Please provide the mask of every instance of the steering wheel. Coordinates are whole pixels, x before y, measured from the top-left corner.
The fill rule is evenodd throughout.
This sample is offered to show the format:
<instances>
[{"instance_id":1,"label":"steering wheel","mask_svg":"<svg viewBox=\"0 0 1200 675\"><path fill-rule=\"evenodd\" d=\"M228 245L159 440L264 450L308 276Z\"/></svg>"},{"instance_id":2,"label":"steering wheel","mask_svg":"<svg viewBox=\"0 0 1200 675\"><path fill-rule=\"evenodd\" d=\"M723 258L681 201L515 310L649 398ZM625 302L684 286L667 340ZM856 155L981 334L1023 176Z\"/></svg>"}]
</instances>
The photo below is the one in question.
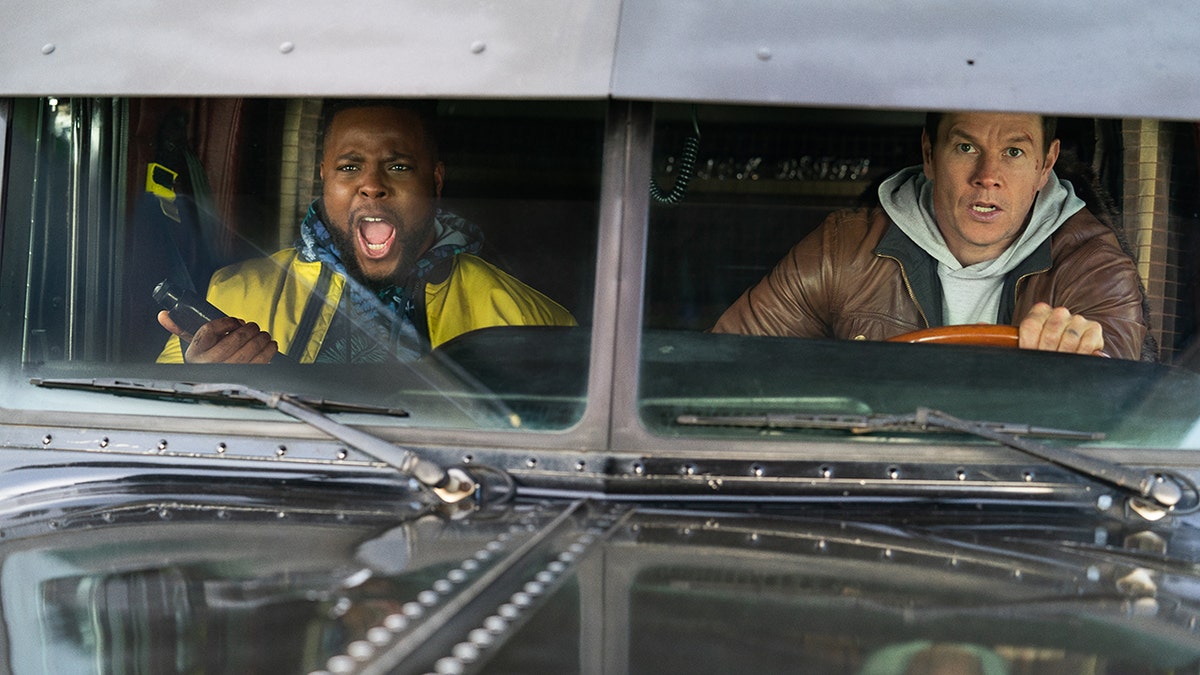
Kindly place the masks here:
<instances>
[{"instance_id":1,"label":"steering wheel","mask_svg":"<svg viewBox=\"0 0 1200 675\"><path fill-rule=\"evenodd\" d=\"M1018 347L1018 330L1015 326L986 324L968 324L937 327L918 330L891 337L885 341L892 342L970 345L1014 348Z\"/></svg>"}]
</instances>

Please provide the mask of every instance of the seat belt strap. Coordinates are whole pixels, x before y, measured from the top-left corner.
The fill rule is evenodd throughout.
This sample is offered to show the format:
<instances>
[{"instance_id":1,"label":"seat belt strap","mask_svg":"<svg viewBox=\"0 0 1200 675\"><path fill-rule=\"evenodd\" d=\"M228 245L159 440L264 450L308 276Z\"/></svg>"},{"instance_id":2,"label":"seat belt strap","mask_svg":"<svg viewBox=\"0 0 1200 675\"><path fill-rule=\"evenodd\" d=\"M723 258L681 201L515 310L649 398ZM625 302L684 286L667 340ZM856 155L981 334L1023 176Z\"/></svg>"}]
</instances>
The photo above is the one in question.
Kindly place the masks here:
<instances>
[{"instance_id":1,"label":"seat belt strap","mask_svg":"<svg viewBox=\"0 0 1200 675\"><path fill-rule=\"evenodd\" d=\"M289 350L292 358L299 362L310 340L317 321L320 317L331 287L334 274L333 269L328 265L322 264L317 280L307 300Z\"/></svg>"}]
</instances>

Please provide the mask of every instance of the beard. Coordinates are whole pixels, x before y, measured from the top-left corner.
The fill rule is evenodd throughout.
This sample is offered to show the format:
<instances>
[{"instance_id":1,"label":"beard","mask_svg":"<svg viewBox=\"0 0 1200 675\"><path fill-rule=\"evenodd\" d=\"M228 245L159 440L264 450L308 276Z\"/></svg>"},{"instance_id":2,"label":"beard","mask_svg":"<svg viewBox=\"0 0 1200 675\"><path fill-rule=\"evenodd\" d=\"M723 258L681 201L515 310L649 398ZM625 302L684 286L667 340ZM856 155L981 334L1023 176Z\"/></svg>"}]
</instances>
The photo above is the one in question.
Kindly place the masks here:
<instances>
[{"instance_id":1,"label":"beard","mask_svg":"<svg viewBox=\"0 0 1200 675\"><path fill-rule=\"evenodd\" d=\"M397 216L395 221L402 224L396 228L396 241L394 245L399 247L400 256L393 268L387 272L368 275L359 262L357 244L357 230L351 223L341 224L332 222L327 214L322 215L334 245L348 274L354 279L373 291L378 291L394 286L402 286L415 269L416 260L425 252L422 246L429 238L433 230L433 213L417 227L402 227L403 223Z\"/></svg>"}]
</instances>

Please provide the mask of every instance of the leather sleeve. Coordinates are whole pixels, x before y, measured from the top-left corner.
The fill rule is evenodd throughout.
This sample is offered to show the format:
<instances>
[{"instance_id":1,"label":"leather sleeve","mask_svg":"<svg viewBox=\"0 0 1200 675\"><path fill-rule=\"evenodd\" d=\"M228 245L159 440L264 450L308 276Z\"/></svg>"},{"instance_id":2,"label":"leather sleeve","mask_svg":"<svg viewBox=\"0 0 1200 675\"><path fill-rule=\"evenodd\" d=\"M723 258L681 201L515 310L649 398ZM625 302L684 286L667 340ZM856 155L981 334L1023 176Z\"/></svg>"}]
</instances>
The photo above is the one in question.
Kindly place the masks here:
<instances>
[{"instance_id":1,"label":"leather sleeve","mask_svg":"<svg viewBox=\"0 0 1200 675\"><path fill-rule=\"evenodd\" d=\"M829 302L831 276L826 262L830 257L827 253L836 243L838 213L827 218L823 224L793 247L762 280L742 294L722 315L713 326L712 332L794 337L822 337L830 335Z\"/></svg>"},{"instance_id":2,"label":"leather sleeve","mask_svg":"<svg viewBox=\"0 0 1200 675\"><path fill-rule=\"evenodd\" d=\"M1100 323L1103 329L1104 351L1112 357L1137 360L1142 357L1142 347L1148 330L1143 313L1144 296L1135 262L1120 246L1115 236L1108 227L1083 210L1064 225L1060 237L1054 244L1052 270L1048 273L1030 277L1027 288L1018 290L1013 320L1018 324L1036 302L1043 301L1055 306L1065 306L1073 313Z\"/></svg>"}]
</instances>

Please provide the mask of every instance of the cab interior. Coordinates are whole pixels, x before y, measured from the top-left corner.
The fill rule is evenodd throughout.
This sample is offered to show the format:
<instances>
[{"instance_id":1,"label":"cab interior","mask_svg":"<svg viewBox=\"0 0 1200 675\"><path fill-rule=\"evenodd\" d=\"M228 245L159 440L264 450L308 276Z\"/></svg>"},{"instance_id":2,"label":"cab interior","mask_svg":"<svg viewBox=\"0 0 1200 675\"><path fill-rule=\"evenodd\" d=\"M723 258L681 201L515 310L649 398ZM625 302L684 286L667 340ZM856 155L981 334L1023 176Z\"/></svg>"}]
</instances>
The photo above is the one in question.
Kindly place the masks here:
<instances>
[{"instance_id":1,"label":"cab interior","mask_svg":"<svg viewBox=\"0 0 1200 675\"><path fill-rule=\"evenodd\" d=\"M203 290L212 271L228 263L290 246L312 197L320 192L316 168L322 103L319 99L233 98L25 99L13 103L14 134L10 141L8 222L31 222L35 227L7 255L27 245L31 301L24 360L89 359L144 362L153 361L167 335L157 324L151 291L157 282L175 274ZM654 104L653 146L637 149L664 193L677 185L688 136L699 134L694 173L677 203L650 202L647 232L643 328L702 331L832 210L868 202L878 181L899 168L920 162L921 112L664 103ZM610 105L602 101L441 100L439 106L441 157L447 167L442 206L479 224L487 238L483 256L565 306L585 328L590 325L595 284L602 170ZM1159 360L1200 370L1200 347L1195 339L1200 269L1200 154L1194 122L1062 117L1058 126L1064 149L1060 170L1069 161L1098 188L1091 201L1106 209L1137 261L1147 295L1148 314ZM23 199L22 186L33 186L32 200Z\"/></svg>"}]
</instances>

